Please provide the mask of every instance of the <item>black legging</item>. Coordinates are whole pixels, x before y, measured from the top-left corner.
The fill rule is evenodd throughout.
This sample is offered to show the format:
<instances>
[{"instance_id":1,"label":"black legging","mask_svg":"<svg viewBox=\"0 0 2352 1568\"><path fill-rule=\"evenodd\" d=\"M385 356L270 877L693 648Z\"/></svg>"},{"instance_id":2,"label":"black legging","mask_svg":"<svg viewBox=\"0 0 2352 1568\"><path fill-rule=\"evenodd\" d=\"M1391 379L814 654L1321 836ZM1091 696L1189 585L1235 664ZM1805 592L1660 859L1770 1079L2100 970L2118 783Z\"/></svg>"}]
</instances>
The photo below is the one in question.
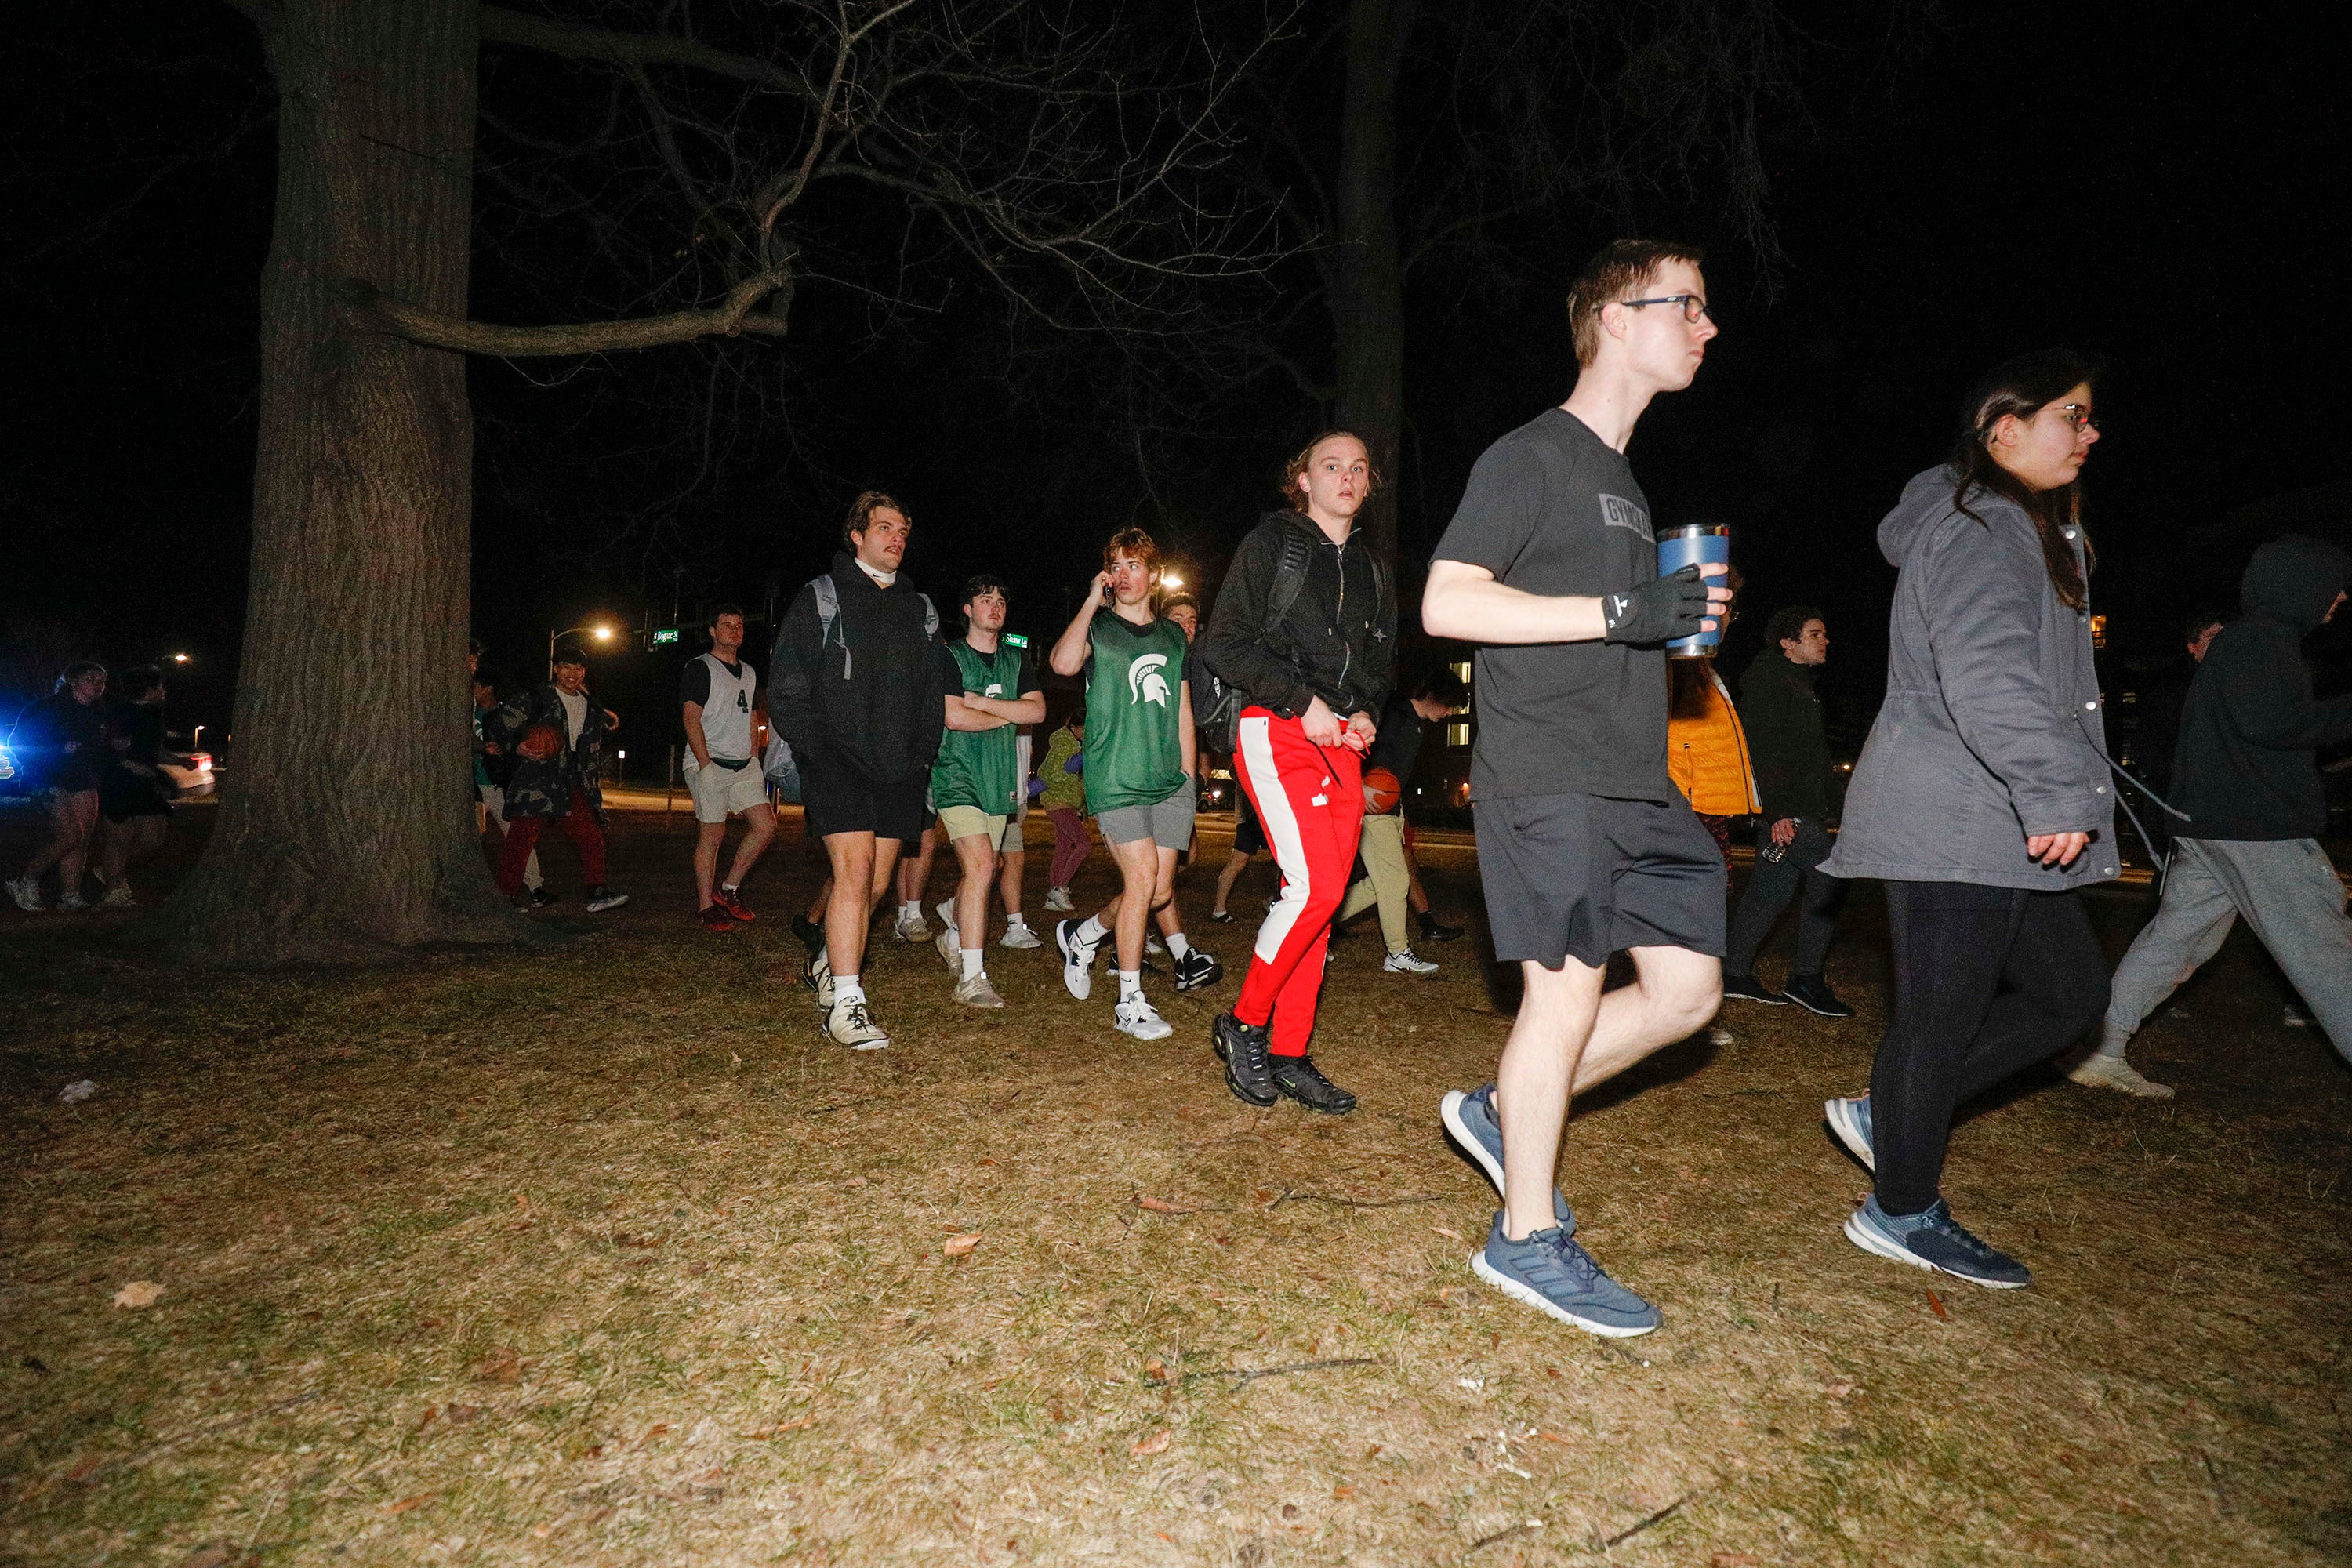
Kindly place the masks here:
<instances>
[{"instance_id":1,"label":"black legging","mask_svg":"<svg viewBox=\"0 0 2352 1568\"><path fill-rule=\"evenodd\" d=\"M1886 882L1895 981L1893 1017L1878 1049L1871 1084L1877 1201L1886 1213L1899 1216L1922 1212L1937 1201L1954 1110L2016 1071L2047 1058L2095 1025L2105 1014L2109 995L2108 967L2077 896L1951 882Z\"/></svg>"}]
</instances>

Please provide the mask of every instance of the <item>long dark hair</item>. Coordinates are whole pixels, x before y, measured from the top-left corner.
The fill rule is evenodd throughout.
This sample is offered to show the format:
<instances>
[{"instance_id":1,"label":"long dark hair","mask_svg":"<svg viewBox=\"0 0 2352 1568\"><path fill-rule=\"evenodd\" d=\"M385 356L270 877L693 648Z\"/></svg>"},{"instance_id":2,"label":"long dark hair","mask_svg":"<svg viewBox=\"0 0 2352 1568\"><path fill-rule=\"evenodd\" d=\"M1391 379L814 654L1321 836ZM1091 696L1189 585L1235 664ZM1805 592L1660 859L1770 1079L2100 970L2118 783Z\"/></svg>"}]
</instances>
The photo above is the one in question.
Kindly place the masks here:
<instances>
[{"instance_id":1,"label":"long dark hair","mask_svg":"<svg viewBox=\"0 0 2352 1568\"><path fill-rule=\"evenodd\" d=\"M2007 416L2027 420L2078 384L2094 384L2102 367L2096 361L2068 349L2051 349L2015 358L1991 369L1976 383L1964 402L1951 466L1957 477L1954 496L1956 508L1981 525L1990 526L1969 505L1971 491L1989 491L2018 503L2036 527L2051 582L2061 602L2080 611L2086 604L2085 571L2096 562L2087 530L2082 527L2079 480L2052 490L2035 492L2000 465L1989 445L1999 421ZM2074 528L2083 545L2083 563L2079 567L2064 530Z\"/></svg>"}]
</instances>

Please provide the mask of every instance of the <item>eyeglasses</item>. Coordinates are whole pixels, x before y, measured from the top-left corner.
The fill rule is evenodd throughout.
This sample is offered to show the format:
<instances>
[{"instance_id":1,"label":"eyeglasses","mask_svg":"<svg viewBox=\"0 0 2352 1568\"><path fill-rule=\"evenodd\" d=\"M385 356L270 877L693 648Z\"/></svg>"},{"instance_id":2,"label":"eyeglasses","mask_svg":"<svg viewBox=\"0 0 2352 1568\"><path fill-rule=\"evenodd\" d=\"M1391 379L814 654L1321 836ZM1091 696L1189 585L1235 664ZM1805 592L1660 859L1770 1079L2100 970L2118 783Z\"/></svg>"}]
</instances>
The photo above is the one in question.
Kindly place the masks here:
<instances>
[{"instance_id":1,"label":"eyeglasses","mask_svg":"<svg viewBox=\"0 0 2352 1568\"><path fill-rule=\"evenodd\" d=\"M2099 431L2100 426L2090 407L2077 404L2058 405L2054 410L2078 436L2085 430Z\"/></svg>"},{"instance_id":2,"label":"eyeglasses","mask_svg":"<svg viewBox=\"0 0 2352 1568\"><path fill-rule=\"evenodd\" d=\"M1685 321L1694 324L1703 318L1713 320L1707 302L1703 296L1693 294L1680 294L1675 296L1618 301L1629 308L1638 308L1648 305L1669 304L1680 306Z\"/></svg>"}]
</instances>

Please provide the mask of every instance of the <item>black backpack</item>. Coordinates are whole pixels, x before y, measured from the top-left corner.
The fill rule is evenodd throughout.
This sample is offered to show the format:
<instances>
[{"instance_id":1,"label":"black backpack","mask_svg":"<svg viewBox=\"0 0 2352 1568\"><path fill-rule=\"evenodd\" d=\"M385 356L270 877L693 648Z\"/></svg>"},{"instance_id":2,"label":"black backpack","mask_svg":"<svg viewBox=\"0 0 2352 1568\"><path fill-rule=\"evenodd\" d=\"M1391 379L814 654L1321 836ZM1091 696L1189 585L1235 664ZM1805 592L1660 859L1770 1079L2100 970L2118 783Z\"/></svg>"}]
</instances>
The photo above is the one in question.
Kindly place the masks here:
<instances>
[{"instance_id":1,"label":"black backpack","mask_svg":"<svg viewBox=\"0 0 2352 1568\"><path fill-rule=\"evenodd\" d=\"M1195 723L1201 739L1211 750L1231 753L1238 748L1238 721L1242 709L1249 704L1250 696L1202 666L1193 679ZM1295 529L1286 528L1281 531L1280 550L1259 633L1281 626L1306 584L1312 560L1312 547ZM1374 581L1376 605L1385 603L1388 588L1377 553L1370 556Z\"/></svg>"}]
</instances>

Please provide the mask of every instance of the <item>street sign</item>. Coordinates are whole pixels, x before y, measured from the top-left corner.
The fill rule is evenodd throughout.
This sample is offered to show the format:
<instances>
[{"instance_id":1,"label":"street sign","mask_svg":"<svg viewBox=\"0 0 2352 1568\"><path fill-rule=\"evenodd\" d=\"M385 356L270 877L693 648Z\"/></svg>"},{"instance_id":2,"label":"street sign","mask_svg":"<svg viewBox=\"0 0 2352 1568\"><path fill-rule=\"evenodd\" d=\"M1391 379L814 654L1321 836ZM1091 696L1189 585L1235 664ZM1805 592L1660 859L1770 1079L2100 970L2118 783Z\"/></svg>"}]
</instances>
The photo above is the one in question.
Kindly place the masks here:
<instances>
[{"instance_id":1,"label":"street sign","mask_svg":"<svg viewBox=\"0 0 2352 1568\"><path fill-rule=\"evenodd\" d=\"M656 646L678 643L682 628L676 627L656 628L651 634L650 642Z\"/></svg>"}]
</instances>

